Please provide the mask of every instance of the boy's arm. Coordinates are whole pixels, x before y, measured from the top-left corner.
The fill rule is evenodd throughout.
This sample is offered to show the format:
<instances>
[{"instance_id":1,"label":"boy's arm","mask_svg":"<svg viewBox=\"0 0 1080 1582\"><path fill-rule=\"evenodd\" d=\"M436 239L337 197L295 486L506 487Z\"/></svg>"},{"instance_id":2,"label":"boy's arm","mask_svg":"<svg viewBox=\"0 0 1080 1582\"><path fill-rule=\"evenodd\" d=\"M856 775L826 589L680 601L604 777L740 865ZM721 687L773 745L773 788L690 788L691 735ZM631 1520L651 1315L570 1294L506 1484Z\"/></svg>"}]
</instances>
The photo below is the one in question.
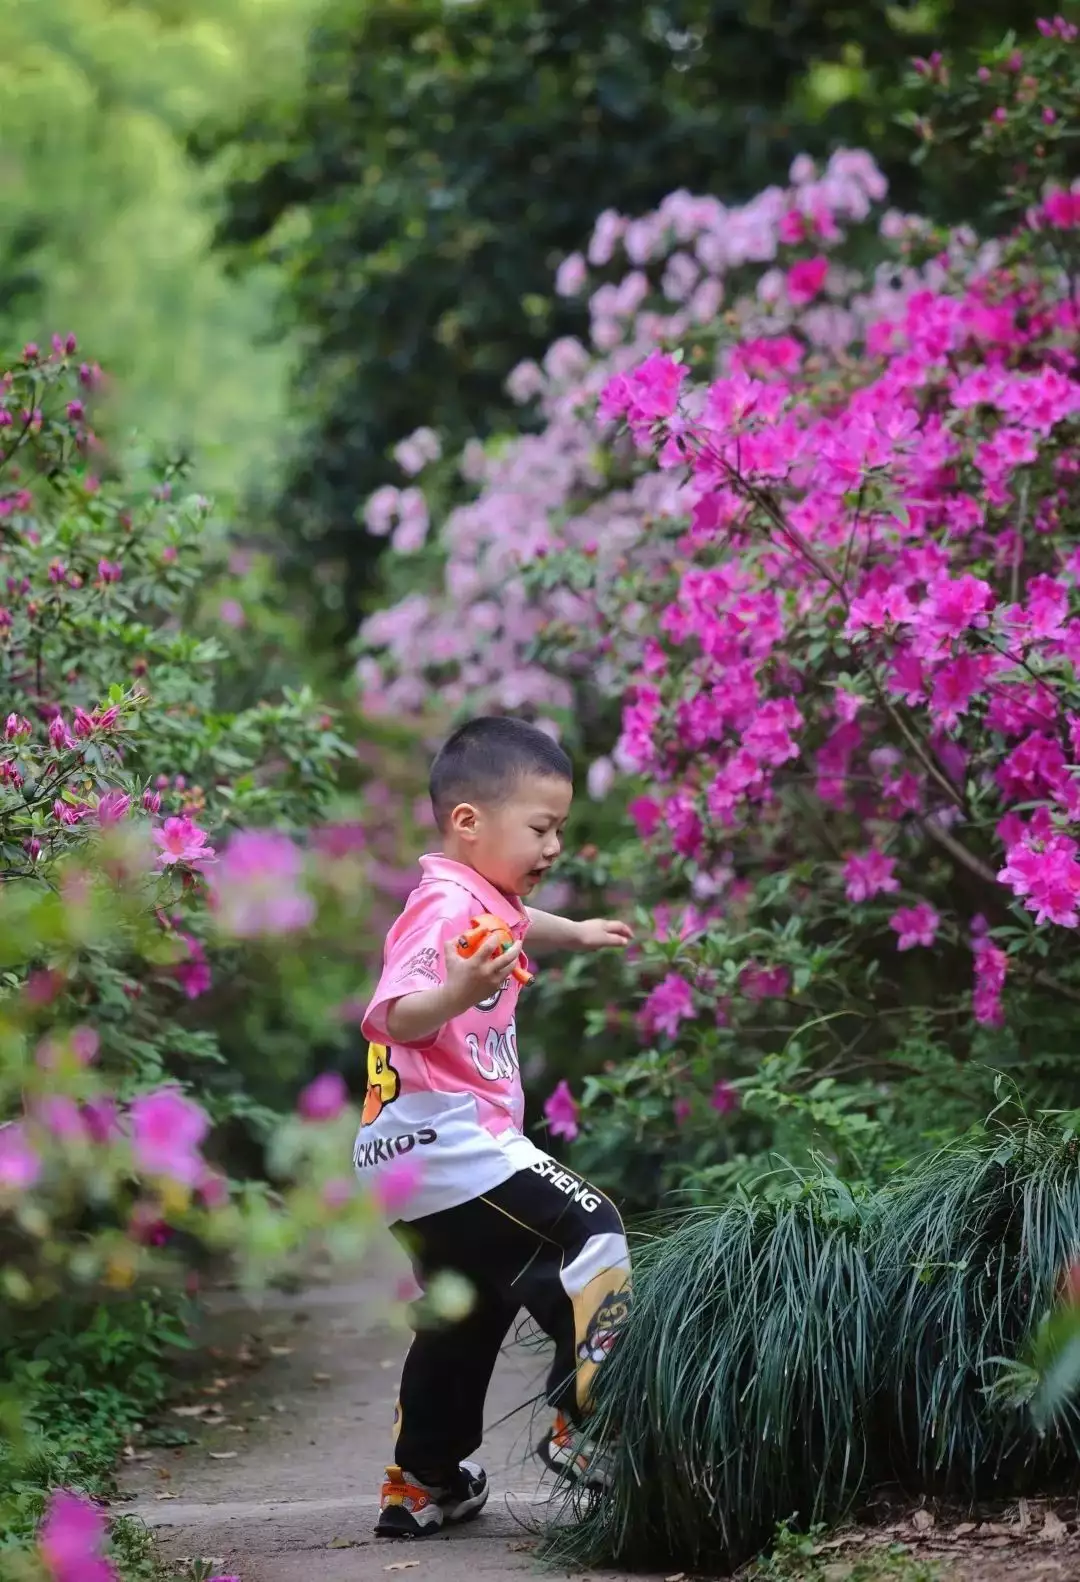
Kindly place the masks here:
<instances>
[{"instance_id":1,"label":"boy's arm","mask_svg":"<svg viewBox=\"0 0 1080 1582\"><path fill-rule=\"evenodd\" d=\"M471 958L461 958L452 939L446 941L443 952L445 980L439 987L408 992L384 1005L382 1019L391 1042L402 1045L419 1045L431 1039L446 1023L494 993L511 973L521 953L520 943L503 953L499 939L493 938Z\"/></svg>"},{"instance_id":2,"label":"boy's arm","mask_svg":"<svg viewBox=\"0 0 1080 1582\"><path fill-rule=\"evenodd\" d=\"M633 933L629 926L621 921L608 919L572 920L531 908L525 907L530 923L528 942L530 947L539 950L568 950L589 951L612 947L624 948L632 941Z\"/></svg>"}]
</instances>

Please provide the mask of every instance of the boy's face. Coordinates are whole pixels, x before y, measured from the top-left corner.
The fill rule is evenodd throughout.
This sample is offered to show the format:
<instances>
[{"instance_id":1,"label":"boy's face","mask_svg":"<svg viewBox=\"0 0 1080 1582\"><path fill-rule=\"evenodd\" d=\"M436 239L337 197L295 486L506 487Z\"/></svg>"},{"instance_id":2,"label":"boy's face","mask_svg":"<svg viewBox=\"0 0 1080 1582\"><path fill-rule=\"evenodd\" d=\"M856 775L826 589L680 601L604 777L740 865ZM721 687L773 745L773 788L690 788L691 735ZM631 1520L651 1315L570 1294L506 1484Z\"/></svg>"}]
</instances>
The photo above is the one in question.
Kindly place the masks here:
<instances>
[{"instance_id":1,"label":"boy's face","mask_svg":"<svg viewBox=\"0 0 1080 1582\"><path fill-rule=\"evenodd\" d=\"M494 805L467 804L454 809L450 825L468 863L504 893L525 897L536 888L561 851L562 838L573 795L572 783L560 777L523 775L507 798Z\"/></svg>"}]
</instances>

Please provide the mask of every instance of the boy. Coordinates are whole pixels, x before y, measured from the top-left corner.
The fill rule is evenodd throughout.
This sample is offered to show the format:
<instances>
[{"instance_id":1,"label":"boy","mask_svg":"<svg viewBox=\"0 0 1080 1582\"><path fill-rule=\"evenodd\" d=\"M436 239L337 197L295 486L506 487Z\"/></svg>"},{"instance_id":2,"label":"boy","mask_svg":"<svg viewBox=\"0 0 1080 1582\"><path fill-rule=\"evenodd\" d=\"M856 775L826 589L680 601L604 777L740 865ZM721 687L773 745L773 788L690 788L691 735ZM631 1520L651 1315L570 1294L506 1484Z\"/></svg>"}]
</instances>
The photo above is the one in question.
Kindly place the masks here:
<instances>
[{"instance_id":1,"label":"boy","mask_svg":"<svg viewBox=\"0 0 1080 1582\"><path fill-rule=\"evenodd\" d=\"M469 1456L481 1443L486 1392L503 1341L523 1305L557 1346L547 1394L558 1415L537 1452L547 1464L593 1485L602 1485L603 1473L574 1445L572 1428L586 1415L590 1384L628 1304L629 1259L623 1226L613 1203L536 1148L525 1136L515 1014L520 985L513 975L527 930L538 949L626 947L632 935L625 924L604 920L575 922L526 908L522 900L540 883L558 855L572 797L571 765L565 753L541 731L511 718L474 719L449 737L433 764L429 788L443 852L421 858L422 878L387 937L382 975L361 1027L369 1045L369 1086L354 1158L360 1178L370 1183L408 1154L420 1167L415 1190L394 1230L408 1248L422 1286L443 1270L466 1278L474 1296L469 1314L454 1324L417 1330L403 1368L396 1424L395 1464L387 1468L376 1533L418 1539L479 1513L488 1496L486 1474ZM505 953L493 938L466 960L455 943L481 912L504 920L515 942Z\"/></svg>"}]
</instances>

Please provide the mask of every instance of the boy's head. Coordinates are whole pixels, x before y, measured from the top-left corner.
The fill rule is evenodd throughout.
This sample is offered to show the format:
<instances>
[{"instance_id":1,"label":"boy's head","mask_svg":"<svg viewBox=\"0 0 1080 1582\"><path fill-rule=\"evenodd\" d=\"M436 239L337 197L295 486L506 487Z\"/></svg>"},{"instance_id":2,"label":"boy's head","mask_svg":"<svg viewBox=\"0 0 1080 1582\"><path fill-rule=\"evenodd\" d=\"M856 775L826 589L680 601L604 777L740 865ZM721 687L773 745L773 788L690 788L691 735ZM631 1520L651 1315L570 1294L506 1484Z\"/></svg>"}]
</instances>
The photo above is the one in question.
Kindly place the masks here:
<instances>
[{"instance_id":1,"label":"boy's head","mask_svg":"<svg viewBox=\"0 0 1080 1582\"><path fill-rule=\"evenodd\" d=\"M433 810L447 854L472 867L507 895L526 895L538 884L561 850L561 839L572 798L572 766L565 752L541 730L512 718L480 717L457 729L444 744L431 768L430 791Z\"/></svg>"}]
</instances>

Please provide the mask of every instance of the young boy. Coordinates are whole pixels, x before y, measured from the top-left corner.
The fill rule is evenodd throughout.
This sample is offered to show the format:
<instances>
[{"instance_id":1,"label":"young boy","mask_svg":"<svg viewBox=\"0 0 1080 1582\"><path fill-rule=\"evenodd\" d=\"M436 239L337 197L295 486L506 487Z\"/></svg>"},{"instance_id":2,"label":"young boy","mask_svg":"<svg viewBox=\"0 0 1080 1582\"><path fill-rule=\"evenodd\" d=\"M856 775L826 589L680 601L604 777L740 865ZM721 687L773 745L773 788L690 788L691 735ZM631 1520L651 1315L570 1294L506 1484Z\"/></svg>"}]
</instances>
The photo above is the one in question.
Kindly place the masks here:
<instances>
[{"instance_id":1,"label":"young boy","mask_svg":"<svg viewBox=\"0 0 1080 1582\"><path fill-rule=\"evenodd\" d=\"M474 1297L468 1314L457 1323L418 1328L404 1364L396 1422L395 1464L387 1468L376 1533L416 1539L477 1514L488 1498L487 1475L469 1456L481 1444L486 1393L501 1346L522 1306L557 1345L547 1393L557 1418L537 1451L546 1463L586 1482L602 1485L602 1473L574 1443L573 1429L587 1414L590 1385L628 1305L629 1258L621 1218L609 1199L550 1158L525 1137L515 1015L520 988L513 974L526 932L537 949L626 947L631 930L614 920L575 922L524 907L523 898L539 885L559 854L573 793L568 756L541 731L511 718L477 718L449 737L433 764L429 786L443 853L421 858L422 878L386 939L382 976L362 1023L369 1045L369 1086L355 1152L357 1173L368 1183L410 1154L421 1167L414 1193L393 1230L409 1249L422 1287L444 1270L465 1277ZM456 942L479 913L492 913L507 924L515 943L505 953L493 938L468 959L457 953Z\"/></svg>"}]
</instances>

